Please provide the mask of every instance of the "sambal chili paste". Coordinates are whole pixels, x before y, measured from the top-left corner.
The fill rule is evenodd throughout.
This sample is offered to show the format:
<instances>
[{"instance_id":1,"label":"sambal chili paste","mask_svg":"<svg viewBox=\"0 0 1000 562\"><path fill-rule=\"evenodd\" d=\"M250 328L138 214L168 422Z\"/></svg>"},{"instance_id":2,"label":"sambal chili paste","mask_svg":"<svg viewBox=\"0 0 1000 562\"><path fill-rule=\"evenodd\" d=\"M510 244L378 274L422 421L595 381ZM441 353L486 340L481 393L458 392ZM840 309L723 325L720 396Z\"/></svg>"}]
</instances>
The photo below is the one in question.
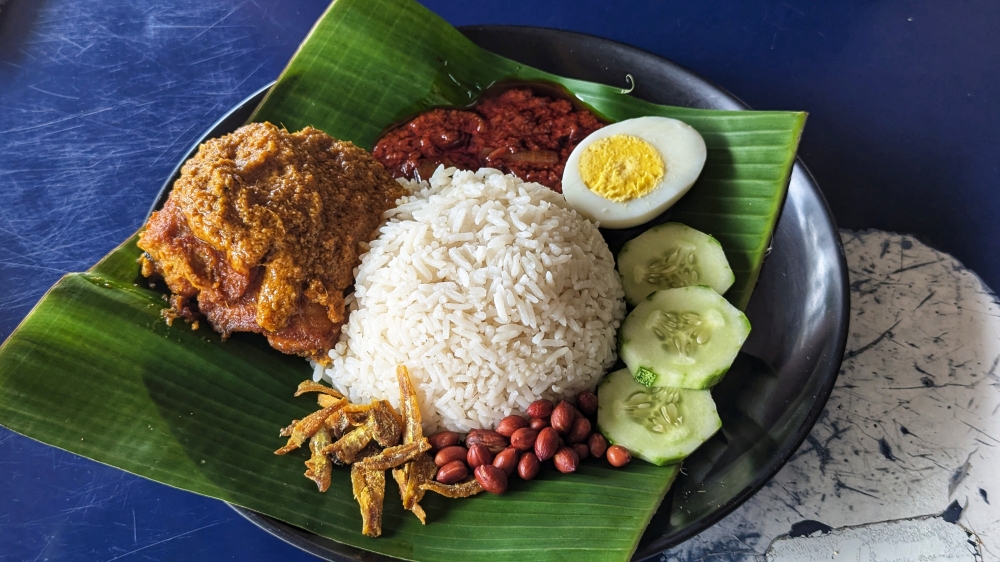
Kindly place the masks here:
<instances>
[{"instance_id":1,"label":"sambal chili paste","mask_svg":"<svg viewBox=\"0 0 1000 562\"><path fill-rule=\"evenodd\" d=\"M418 115L406 123L387 132L376 144L372 153L395 178L428 179L439 164L472 170L488 167L511 173L526 181L537 182L561 193L561 180L566 160L577 144L589 134L604 125L596 116L585 109L576 107L569 100L540 95L528 88L514 88L494 97L487 97L468 109L434 109Z\"/></svg>"}]
</instances>

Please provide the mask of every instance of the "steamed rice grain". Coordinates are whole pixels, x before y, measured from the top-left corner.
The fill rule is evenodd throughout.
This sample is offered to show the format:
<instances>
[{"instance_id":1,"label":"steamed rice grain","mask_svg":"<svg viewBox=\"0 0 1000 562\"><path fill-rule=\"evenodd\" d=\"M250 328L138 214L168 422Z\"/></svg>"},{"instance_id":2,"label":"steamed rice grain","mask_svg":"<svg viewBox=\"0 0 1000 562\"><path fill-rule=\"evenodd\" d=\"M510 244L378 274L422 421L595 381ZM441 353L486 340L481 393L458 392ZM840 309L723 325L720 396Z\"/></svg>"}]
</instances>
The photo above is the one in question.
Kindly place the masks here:
<instances>
[{"instance_id":1,"label":"steamed rice grain","mask_svg":"<svg viewBox=\"0 0 1000 562\"><path fill-rule=\"evenodd\" d=\"M357 271L355 292L348 300L350 315L327 369L317 366L316 379L324 378L355 402L386 398L398 407L396 364L406 364L418 393L426 430L492 428L505 416L522 412L537 398L560 399L593 387L615 360L615 335L626 310L612 255L595 225L570 209L562 196L545 187L488 169L472 172L440 168L427 183L401 181L413 192L392 210Z\"/></svg>"}]
</instances>

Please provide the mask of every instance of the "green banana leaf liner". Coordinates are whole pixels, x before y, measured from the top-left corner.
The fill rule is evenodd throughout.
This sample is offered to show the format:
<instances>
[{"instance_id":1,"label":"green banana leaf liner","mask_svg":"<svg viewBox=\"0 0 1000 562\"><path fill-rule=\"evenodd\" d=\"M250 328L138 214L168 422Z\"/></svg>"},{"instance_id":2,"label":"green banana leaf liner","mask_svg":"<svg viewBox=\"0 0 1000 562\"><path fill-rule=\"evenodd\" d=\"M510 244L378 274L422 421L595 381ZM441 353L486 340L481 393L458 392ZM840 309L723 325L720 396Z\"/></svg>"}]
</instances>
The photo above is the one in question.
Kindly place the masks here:
<instances>
[{"instance_id":1,"label":"green banana leaf liner","mask_svg":"<svg viewBox=\"0 0 1000 562\"><path fill-rule=\"evenodd\" d=\"M237 335L224 342L207 327L196 331L179 321L169 328L162 319L163 297L141 281L136 261L140 253L132 237L88 272L66 275L46 295L0 349L0 424L28 437L162 483L243 506L345 544L396 557L415 560L528 560L545 559L628 560L679 469L635 461L622 471L596 461L584 462L578 472L568 476L546 469L536 481L513 480L508 494L452 501L429 493L422 504L429 515L426 527L400 506L393 481L388 481L382 538L362 536L360 511L353 497L347 469L336 469L330 490L322 495L303 474L307 450L279 458L272 453L284 443L277 430L316 408L311 398L291 398L296 385L312 373L305 361L270 350L262 337ZM426 107L470 105L489 85L513 79L557 83L611 121L653 114L683 119L704 135L709 155L701 178L668 217L713 234L723 244L737 279L726 297L742 309L749 299L784 198L805 115L792 112L726 112L659 106L632 98L616 88L558 77L479 49L447 23L412 0L336 0L324 14L252 118L295 130L310 125L369 149L384 128Z\"/></svg>"}]
</instances>

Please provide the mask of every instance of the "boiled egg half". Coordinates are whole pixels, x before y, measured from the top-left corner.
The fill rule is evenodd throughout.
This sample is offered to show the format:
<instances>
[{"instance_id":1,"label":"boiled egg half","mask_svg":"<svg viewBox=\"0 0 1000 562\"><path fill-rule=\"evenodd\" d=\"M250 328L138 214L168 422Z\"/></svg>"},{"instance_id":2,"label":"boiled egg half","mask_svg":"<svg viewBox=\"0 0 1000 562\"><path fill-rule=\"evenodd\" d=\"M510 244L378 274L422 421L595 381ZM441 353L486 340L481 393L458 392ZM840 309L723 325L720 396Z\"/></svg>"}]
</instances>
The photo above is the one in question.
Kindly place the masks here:
<instances>
[{"instance_id":1,"label":"boiled egg half","mask_svg":"<svg viewBox=\"0 0 1000 562\"><path fill-rule=\"evenodd\" d=\"M688 124L671 118L649 116L617 122L595 131L578 144L567 160L562 179L563 193L568 203L581 214L607 228L626 228L650 221L679 200L698 178L706 159L706 146L700 134Z\"/></svg>"}]
</instances>

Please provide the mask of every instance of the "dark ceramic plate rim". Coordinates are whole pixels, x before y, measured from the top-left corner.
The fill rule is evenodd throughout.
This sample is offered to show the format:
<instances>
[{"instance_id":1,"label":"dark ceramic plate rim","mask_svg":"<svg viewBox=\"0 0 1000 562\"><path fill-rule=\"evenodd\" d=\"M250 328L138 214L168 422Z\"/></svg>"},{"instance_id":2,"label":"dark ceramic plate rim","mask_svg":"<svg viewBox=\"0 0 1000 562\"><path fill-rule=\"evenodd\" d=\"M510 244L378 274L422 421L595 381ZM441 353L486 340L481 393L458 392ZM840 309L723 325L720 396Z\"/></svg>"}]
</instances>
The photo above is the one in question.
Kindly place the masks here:
<instances>
[{"instance_id":1,"label":"dark ceramic plate rim","mask_svg":"<svg viewBox=\"0 0 1000 562\"><path fill-rule=\"evenodd\" d=\"M846 261L833 216L817 183L801 160L796 158L792 172L818 200L821 213L818 217L824 230L832 231L836 246L837 262L843 307L837 311L839 323L836 333L836 356L828 362L824 380L803 423L792 439L786 441L778 452L749 485L709 515L688 526L665 541L654 541L634 557L645 559L658 555L709 528L737 508L758 491L780 470L809 434L823 410L835 383L846 344L848 325L849 290ZM521 26L467 26L459 29L478 44L488 41L488 36L501 36L509 32L550 37L564 41L572 40L593 51L610 50L644 58L659 67L668 69L674 74L683 76L698 91L685 105L707 107L704 103L711 99L711 107L719 109L746 110L751 108L729 92L692 72L655 54L607 39L567 31ZM317 557L329 560L388 560L384 556L323 538L275 519L241 507L229 504L235 511L266 532ZM162 206L184 162L194 154L201 143L208 139L228 132L243 124L271 86L273 81L239 103L209 129L192 147L188 153L178 164L159 193L149 213Z\"/></svg>"}]
</instances>

